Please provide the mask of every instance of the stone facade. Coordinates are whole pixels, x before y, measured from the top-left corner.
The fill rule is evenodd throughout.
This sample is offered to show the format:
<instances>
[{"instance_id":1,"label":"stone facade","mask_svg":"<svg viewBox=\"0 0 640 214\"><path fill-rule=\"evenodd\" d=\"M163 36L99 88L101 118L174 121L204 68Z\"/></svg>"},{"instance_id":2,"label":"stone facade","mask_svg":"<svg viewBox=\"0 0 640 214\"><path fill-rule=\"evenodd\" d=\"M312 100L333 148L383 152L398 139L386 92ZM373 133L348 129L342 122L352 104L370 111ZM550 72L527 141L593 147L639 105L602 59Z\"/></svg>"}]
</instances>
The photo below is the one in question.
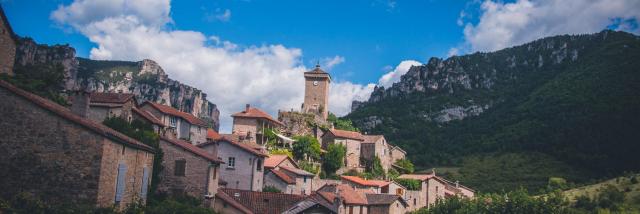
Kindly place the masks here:
<instances>
[{"instance_id":1,"label":"stone facade","mask_svg":"<svg viewBox=\"0 0 640 214\"><path fill-rule=\"evenodd\" d=\"M307 113L313 113L321 116L325 120L328 118L329 90L331 79L329 74L320 69L318 64L315 69L304 74L305 80L305 93L304 102L302 106L302 112Z\"/></svg>"},{"instance_id":2,"label":"stone facade","mask_svg":"<svg viewBox=\"0 0 640 214\"><path fill-rule=\"evenodd\" d=\"M179 116L171 114L168 114L160 110L156 106L160 104L150 104L149 102L145 102L144 104L140 106L140 109L146 111L150 113L160 120L167 128L166 132L170 136L175 136L176 139L181 139L186 140L190 142L195 145L207 142L206 138L207 134L207 127L203 125L194 124ZM189 114L184 112L180 112L176 109L166 106L162 108L171 108L171 110L176 112L182 115Z\"/></svg>"},{"instance_id":3,"label":"stone facade","mask_svg":"<svg viewBox=\"0 0 640 214\"><path fill-rule=\"evenodd\" d=\"M6 198L21 192L31 193L47 202L54 203L70 202L92 204L103 207L117 205L121 208L126 207L131 202L138 199L145 200L146 194L142 183L150 184L151 176L143 181L145 168L150 175L153 167L153 149L99 124L75 115L67 109L52 102L16 88L0 80L0 117L0 136L0 165L0 186L2 198ZM122 200L118 203L115 202L115 193L120 164L127 165L124 180Z\"/></svg>"},{"instance_id":4,"label":"stone facade","mask_svg":"<svg viewBox=\"0 0 640 214\"><path fill-rule=\"evenodd\" d=\"M355 170L360 172L364 170L360 163L361 163L360 159L361 155L361 145L362 141L360 140L337 137L331 132L326 132L322 138L322 145L325 150L329 144L340 144L346 146L347 150L345 160L345 166L337 171L336 173L341 174L350 170Z\"/></svg>"},{"instance_id":5,"label":"stone facade","mask_svg":"<svg viewBox=\"0 0 640 214\"><path fill-rule=\"evenodd\" d=\"M392 203L393 204L377 205L370 205L368 208L368 214L384 214L401 213L405 213L407 212L406 205L401 202L401 201L397 200Z\"/></svg>"},{"instance_id":6,"label":"stone facade","mask_svg":"<svg viewBox=\"0 0 640 214\"><path fill-rule=\"evenodd\" d=\"M259 152L252 152L253 148L245 148L235 142L231 142L225 139L221 139L216 144L208 143L201 145L202 148L211 153L217 153L218 157L226 164L221 165L220 174L220 179L227 182L227 188L256 191L262 191L264 178L264 161L266 156L268 155L260 153L261 155L255 154Z\"/></svg>"},{"instance_id":7,"label":"stone facade","mask_svg":"<svg viewBox=\"0 0 640 214\"><path fill-rule=\"evenodd\" d=\"M387 145L389 145L390 155L391 156L390 163L392 164L401 159L405 159L406 153L406 152L399 147L398 146L394 146L390 144Z\"/></svg>"},{"instance_id":8,"label":"stone facade","mask_svg":"<svg viewBox=\"0 0 640 214\"><path fill-rule=\"evenodd\" d=\"M361 157L369 163L373 163L374 157L378 157L385 172L386 172L390 169L393 162L393 158L390 150L389 145L384 137L380 135L364 135L365 140L361 146Z\"/></svg>"},{"instance_id":9,"label":"stone facade","mask_svg":"<svg viewBox=\"0 0 640 214\"><path fill-rule=\"evenodd\" d=\"M171 139L162 138L160 141L160 147L164 154L162 162L163 166L163 170L160 175L162 178L158 186L158 191L177 195L184 194L199 198L203 200L203 204L213 206L213 196L217 193L218 187L219 162L210 160L200 155L186 149L178 144L170 142ZM184 174L176 175L176 164L184 160ZM203 154L208 152L202 150Z\"/></svg>"},{"instance_id":10,"label":"stone facade","mask_svg":"<svg viewBox=\"0 0 640 214\"><path fill-rule=\"evenodd\" d=\"M16 44L14 32L13 32L9 22L5 15L1 7L0 10L0 69L0 74L4 73L9 75L13 75L13 68L15 60L16 52Z\"/></svg>"}]
</instances>

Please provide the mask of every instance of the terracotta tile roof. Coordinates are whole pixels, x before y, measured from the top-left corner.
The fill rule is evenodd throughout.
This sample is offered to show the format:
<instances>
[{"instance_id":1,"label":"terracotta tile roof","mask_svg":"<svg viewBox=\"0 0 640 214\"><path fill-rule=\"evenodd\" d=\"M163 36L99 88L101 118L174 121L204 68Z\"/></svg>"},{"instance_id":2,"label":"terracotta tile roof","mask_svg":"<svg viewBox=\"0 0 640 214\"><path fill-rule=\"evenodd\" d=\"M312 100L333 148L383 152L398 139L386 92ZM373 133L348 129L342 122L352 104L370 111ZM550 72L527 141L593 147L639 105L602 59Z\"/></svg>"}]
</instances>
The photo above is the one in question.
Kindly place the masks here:
<instances>
[{"instance_id":1,"label":"terracotta tile roof","mask_svg":"<svg viewBox=\"0 0 640 214\"><path fill-rule=\"evenodd\" d=\"M324 207L334 213L338 213L338 211L334 210L336 206L333 206L333 201L330 202L328 201L318 194L314 193L311 194L311 195L304 199L304 200L297 203L293 206L287 210L282 213L285 214L297 214L302 213L307 210L319 206Z\"/></svg>"},{"instance_id":2,"label":"terracotta tile roof","mask_svg":"<svg viewBox=\"0 0 640 214\"><path fill-rule=\"evenodd\" d=\"M229 204L240 211L245 214L253 214L253 211L249 208L241 204L233 198L226 193L222 191L218 191L216 194L216 197Z\"/></svg>"},{"instance_id":3,"label":"terracotta tile roof","mask_svg":"<svg viewBox=\"0 0 640 214\"><path fill-rule=\"evenodd\" d=\"M218 140L222 138L222 137L219 133L214 130L210 128L208 128L207 131L207 139L210 139L216 141L214 140Z\"/></svg>"},{"instance_id":4,"label":"terracotta tile roof","mask_svg":"<svg viewBox=\"0 0 640 214\"><path fill-rule=\"evenodd\" d=\"M434 177L434 175L432 174L404 174L402 175L401 175L397 178L406 179L411 179L420 180L422 181L427 180Z\"/></svg>"},{"instance_id":5,"label":"terracotta tile roof","mask_svg":"<svg viewBox=\"0 0 640 214\"><path fill-rule=\"evenodd\" d=\"M272 173L277 177L279 178L288 184L294 184L296 183L294 178L292 178L285 173L279 170L274 169L270 169L272 170L268 170Z\"/></svg>"},{"instance_id":6,"label":"terracotta tile roof","mask_svg":"<svg viewBox=\"0 0 640 214\"><path fill-rule=\"evenodd\" d=\"M284 161L284 160L289 159L293 164L297 166L297 164L287 155L269 155L269 158L266 159L264 163L264 167L269 168L274 168Z\"/></svg>"},{"instance_id":7,"label":"terracotta tile roof","mask_svg":"<svg viewBox=\"0 0 640 214\"><path fill-rule=\"evenodd\" d=\"M288 167L284 166L281 166L280 168L295 174L303 176L313 176L315 175L311 173L301 169Z\"/></svg>"},{"instance_id":8,"label":"terracotta tile roof","mask_svg":"<svg viewBox=\"0 0 640 214\"><path fill-rule=\"evenodd\" d=\"M406 203L400 196L392 194L366 194L368 205L389 205L393 203L398 200L399 200L406 205L408 205Z\"/></svg>"},{"instance_id":9,"label":"terracotta tile roof","mask_svg":"<svg viewBox=\"0 0 640 214\"><path fill-rule=\"evenodd\" d=\"M147 101L143 105L149 104L150 105L158 110L163 113L166 114L182 118L192 124L205 127L207 126L207 123L201 119L191 114L184 112L178 110L169 106L164 105Z\"/></svg>"},{"instance_id":10,"label":"terracotta tile roof","mask_svg":"<svg viewBox=\"0 0 640 214\"><path fill-rule=\"evenodd\" d=\"M246 142L238 143L238 142L234 140L229 138L226 134L222 134L222 137L218 140L214 141L217 142L228 142L228 143L248 152L257 156L264 157L268 157L268 154L264 151L260 145L254 143ZM215 142L206 142L204 143L198 144L197 146L202 148L211 144Z\"/></svg>"},{"instance_id":11,"label":"terracotta tile roof","mask_svg":"<svg viewBox=\"0 0 640 214\"><path fill-rule=\"evenodd\" d=\"M382 135L362 135L364 140L363 144L364 143L374 143L378 141L379 140L385 136Z\"/></svg>"},{"instance_id":12,"label":"terracotta tile roof","mask_svg":"<svg viewBox=\"0 0 640 214\"><path fill-rule=\"evenodd\" d=\"M306 196L299 195L278 193L260 192L254 192L245 190L229 189L221 189L218 191L224 193L243 206L250 209L253 213L268 214L279 214L291 207L300 201L304 200Z\"/></svg>"},{"instance_id":13,"label":"terracotta tile roof","mask_svg":"<svg viewBox=\"0 0 640 214\"><path fill-rule=\"evenodd\" d=\"M268 120L279 125L284 126L284 125L281 121L276 120L267 113L257 108L248 106L244 111L232 114L232 117L254 118L260 118Z\"/></svg>"},{"instance_id":14,"label":"terracotta tile roof","mask_svg":"<svg viewBox=\"0 0 640 214\"><path fill-rule=\"evenodd\" d=\"M126 93L119 93L97 92L92 92L90 96L90 102L93 103L106 103L123 104L127 102L135 97L134 94Z\"/></svg>"},{"instance_id":15,"label":"terracotta tile roof","mask_svg":"<svg viewBox=\"0 0 640 214\"><path fill-rule=\"evenodd\" d=\"M352 140L364 141L364 137L360 133L352 131L348 131L335 129L328 130L335 136L339 138L354 139Z\"/></svg>"},{"instance_id":16,"label":"terracotta tile roof","mask_svg":"<svg viewBox=\"0 0 640 214\"><path fill-rule=\"evenodd\" d=\"M341 179L345 180L364 186L381 187L389 185L390 182L386 181L378 180L366 180L359 177L353 176L341 176Z\"/></svg>"},{"instance_id":17,"label":"terracotta tile roof","mask_svg":"<svg viewBox=\"0 0 640 214\"><path fill-rule=\"evenodd\" d=\"M184 149L196 155L216 163L223 163L223 161L218 157L216 157L209 153L209 152L202 149L188 142L180 140L166 138L166 137L161 136L160 139L171 144Z\"/></svg>"},{"instance_id":18,"label":"terracotta tile roof","mask_svg":"<svg viewBox=\"0 0 640 214\"><path fill-rule=\"evenodd\" d=\"M79 116L71 112L70 110L51 101L18 88L4 81L0 80L0 87L4 88L13 93L21 97L22 97L38 106L74 123L78 124L101 135L114 141L114 142L124 144L139 149L155 153L155 150L151 147L144 144L106 126L101 124Z\"/></svg>"},{"instance_id":19,"label":"terracotta tile roof","mask_svg":"<svg viewBox=\"0 0 640 214\"><path fill-rule=\"evenodd\" d=\"M132 108L132 111L137 114L154 124L164 127L165 127L164 123L163 123L156 117L152 114L144 110L136 108Z\"/></svg>"},{"instance_id":20,"label":"terracotta tile roof","mask_svg":"<svg viewBox=\"0 0 640 214\"><path fill-rule=\"evenodd\" d=\"M334 201L336 192L338 192L340 197L344 199L344 203L351 205L365 205L368 203L365 194L357 191L353 188L345 184L327 184L316 191L327 200L330 201Z\"/></svg>"}]
</instances>

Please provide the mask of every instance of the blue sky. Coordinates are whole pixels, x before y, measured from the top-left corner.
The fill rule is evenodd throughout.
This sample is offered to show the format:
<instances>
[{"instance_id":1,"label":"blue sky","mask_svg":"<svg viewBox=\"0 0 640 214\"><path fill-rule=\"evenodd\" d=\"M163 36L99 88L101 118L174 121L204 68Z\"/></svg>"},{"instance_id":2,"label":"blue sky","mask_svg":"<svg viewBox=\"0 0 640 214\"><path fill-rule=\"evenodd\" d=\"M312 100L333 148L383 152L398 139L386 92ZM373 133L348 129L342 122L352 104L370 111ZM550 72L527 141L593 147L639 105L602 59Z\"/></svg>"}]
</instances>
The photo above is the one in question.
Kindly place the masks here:
<instances>
[{"instance_id":1,"label":"blue sky","mask_svg":"<svg viewBox=\"0 0 640 214\"><path fill-rule=\"evenodd\" d=\"M281 0L275 1L257 0L67 0L0 0L16 33L34 38L39 43L52 44L67 43L76 48L78 56L104 60L134 60L151 59L159 63L170 78L198 88L207 93L207 98L218 106L221 112L222 130L229 130L230 114L243 109L245 104L249 103L274 115L280 110L299 109L302 102L304 89L302 72L311 69L318 60L333 76L329 97L329 111L339 115L349 114L352 100L367 100L375 85L390 87L412 66L427 62L430 57L444 58L479 51L493 51L552 35L595 33L607 28L639 34L640 0L518 0L510 1L488 0L459 1L449 0L379 0L319 1Z\"/></svg>"},{"instance_id":2,"label":"blue sky","mask_svg":"<svg viewBox=\"0 0 640 214\"><path fill-rule=\"evenodd\" d=\"M172 1L171 6L171 16L174 22L167 27L183 30L195 30L243 45L278 44L302 49L304 62L308 67L320 59L337 55L344 57L345 62L337 66L331 71L336 78L348 79L356 83L374 82L392 66L405 59L424 61L430 57L446 57L448 49L463 41L462 27L456 24L459 14L465 7L466 1L412 1L391 3L386 1L301 1L297 0L277 1L211 1L196 0L192 1ZM76 49L79 56L88 57L90 48L95 46L84 35L64 29L50 19L50 15L60 4L67 5L72 1L61 1L39 0L28 1L8 0L2 4L15 30L20 35L33 37L39 42L48 44L69 43ZM232 13L228 21L222 21L215 18L215 14L223 14L227 9Z\"/></svg>"}]
</instances>

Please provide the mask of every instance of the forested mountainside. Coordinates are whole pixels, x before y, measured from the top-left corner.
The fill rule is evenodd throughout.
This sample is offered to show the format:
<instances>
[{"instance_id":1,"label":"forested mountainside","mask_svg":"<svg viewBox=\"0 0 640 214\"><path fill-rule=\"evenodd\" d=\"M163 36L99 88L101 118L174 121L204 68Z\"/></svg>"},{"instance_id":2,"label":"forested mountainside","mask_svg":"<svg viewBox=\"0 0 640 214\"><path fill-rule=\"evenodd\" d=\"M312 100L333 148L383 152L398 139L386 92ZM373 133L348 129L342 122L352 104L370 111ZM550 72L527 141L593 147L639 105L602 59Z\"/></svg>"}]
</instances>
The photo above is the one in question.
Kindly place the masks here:
<instances>
[{"instance_id":1,"label":"forested mountainside","mask_svg":"<svg viewBox=\"0 0 640 214\"><path fill-rule=\"evenodd\" d=\"M545 186L549 177L564 177L570 182L582 183L619 174L623 171L640 171L640 104L640 37L627 33L607 30L599 33L587 35L566 35L544 38L522 45L493 52L451 57L445 60L432 57L427 64L412 67L399 81L389 88L376 88L367 102L354 104L355 110L344 118L352 119L361 130L386 136L390 142L407 149L409 157L420 167L460 167L448 176L483 191L495 191L514 189L521 185L531 190L537 190Z\"/></svg>"},{"instance_id":2,"label":"forested mountainside","mask_svg":"<svg viewBox=\"0 0 640 214\"><path fill-rule=\"evenodd\" d=\"M135 94L139 102L150 101L168 105L180 110L191 113L207 121L211 127L217 130L219 126L219 111L214 103L208 101L205 93L198 89L181 83L175 80L170 79L163 69L156 62L147 59L138 62L120 61L103 61L75 57L75 49L67 45L60 45L50 46L38 44L30 38L20 38L17 43L16 60L16 72L29 72L34 69L49 68L53 65L61 65L64 79L60 84L60 92L74 90L82 88L98 92L119 92ZM55 73L55 69L48 69Z\"/></svg>"}]
</instances>

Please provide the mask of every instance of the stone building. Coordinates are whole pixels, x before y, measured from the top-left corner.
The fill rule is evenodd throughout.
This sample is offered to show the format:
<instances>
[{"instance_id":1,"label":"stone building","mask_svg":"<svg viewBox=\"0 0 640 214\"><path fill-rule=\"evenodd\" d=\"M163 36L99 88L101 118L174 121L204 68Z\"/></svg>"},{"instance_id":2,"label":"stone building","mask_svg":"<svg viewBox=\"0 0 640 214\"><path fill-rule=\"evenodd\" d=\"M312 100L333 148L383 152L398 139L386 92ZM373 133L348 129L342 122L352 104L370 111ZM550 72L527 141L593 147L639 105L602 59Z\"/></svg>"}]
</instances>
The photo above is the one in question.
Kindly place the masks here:
<instances>
[{"instance_id":1,"label":"stone building","mask_svg":"<svg viewBox=\"0 0 640 214\"><path fill-rule=\"evenodd\" d=\"M320 188L316 193L328 202L335 212L339 214L351 214L360 213L364 214L391 213L405 213L407 209L408 205L404 199L400 196L392 194L378 194L357 190L350 186L345 184L334 184L332 185L326 185Z\"/></svg>"},{"instance_id":2,"label":"stone building","mask_svg":"<svg viewBox=\"0 0 640 214\"><path fill-rule=\"evenodd\" d=\"M134 94L124 93L104 93L94 92L87 95L89 96L86 98L89 102L89 108L87 112L87 117L92 120L97 122L101 122L110 117L120 117L130 122L132 121L133 117L132 109L136 108L136 102ZM83 103L75 102L73 104L81 104ZM76 108L74 105L72 108Z\"/></svg>"},{"instance_id":3,"label":"stone building","mask_svg":"<svg viewBox=\"0 0 640 214\"><path fill-rule=\"evenodd\" d=\"M361 145L361 158L368 164L372 164L375 157L379 158L383 169L386 173L391 167L392 163L391 151L390 153L389 145L383 135L363 135L364 140Z\"/></svg>"},{"instance_id":4,"label":"stone building","mask_svg":"<svg viewBox=\"0 0 640 214\"><path fill-rule=\"evenodd\" d=\"M419 190L408 190L405 195L405 199L409 205L409 211L413 211L425 207L429 207L434 204L439 199L443 199L447 197L459 196L471 198L474 197L474 191L467 187L446 180L432 173L433 174L407 174L401 175L397 178L406 179L412 179L421 181L421 186Z\"/></svg>"},{"instance_id":5,"label":"stone building","mask_svg":"<svg viewBox=\"0 0 640 214\"><path fill-rule=\"evenodd\" d=\"M283 125L282 123L275 119L265 112L257 108L251 107L248 103L244 111L232 114L233 120L233 127L232 134L240 137L244 140L262 145L266 144L267 139L265 135L265 129L277 129Z\"/></svg>"},{"instance_id":6,"label":"stone building","mask_svg":"<svg viewBox=\"0 0 640 214\"><path fill-rule=\"evenodd\" d=\"M202 199L205 206L213 207L213 200L218 188L218 182L219 166L223 163L219 158L200 148L188 142L180 140L161 137L160 142L160 147L164 153L162 161L163 166L163 170L160 175L162 178L158 186L158 191L169 193L175 195L181 195L185 194L197 198Z\"/></svg>"},{"instance_id":7,"label":"stone building","mask_svg":"<svg viewBox=\"0 0 640 214\"><path fill-rule=\"evenodd\" d=\"M206 122L188 113L180 111L172 107L147 101L140 106L140 109L147 111L163 122L166 127L166 135L171 136L175 136L175 138L188 141L195 145L207 142L206 141L207 131L208 126Z\"/></svg>"},{"instance_id":8,"label":"stone building","mask_svg":"<svg viewBox=\"0 0 640 214\"><path fill-rule=\"evenodd\" d=\"M16 37L1 6L0 7L0 74L4 74L13 75L13 69L15 61L16 53Z\"/></svg>"},{"instance_id":9,"label":"stone building","mask_svg":"<svg viewBox=\"0 0 640 214\"><path fill-rule=\"evenodd\" d=\"M154 149L105 126L78 115L66 108L43 98L20 89L3 81L0 81L0 134L0 169L0 196L5 199L21 192L31 193L48 203L60 203L72 201L79 204L91 204L102 207L115 206L123 209L130 203L140 199L145 202L153 168Z\"/></svg>"},{"instance_id":10,"label":"stone building","mask_svg":"<svg viewBox=\"0 0 640 214\"><path fill-rule=\"evenodd\" d=\"M369 180L354 176L341 176L341 183L348 185L357 190L380 194L388 194L397 195L403 197L405 192L406 192L406 188L399 184L393 181L373 180Z\"/></svg>"},{"instance_id":11,"label":"stone building","mask_svg":"<svg viewBox=\"0 0 640 214\"><path fill-rule=\"evenodd\" d=\"M313 179L315 175L309 172L303 170L296 164L294 160L285 155L270 155L270 157L265 160L265 165L264 186L271 186L280 190L284 193L293 194L298 194L307 195L312 193Z\"/></svg>"},{"instance_id":12,"label":"stone building","mask_svg":"<svg viewBox=\"0 0 640 214\"><path fill-rule=\"evenodd\" d=\"M360 160L361 154L361 145L364 140L364 138L360 133L351 131L339 130L335 129L331 129L325 133L322 137L322 145L323 149L327 149L329 144L340 144L347 147L346 148L345 166L337 171L336 173L340 174L346 172L350 170L355 170L361 172L364 170Z\"/></svg>"},{"instance_id":13,"label":"stone building","mask_svg":"<svg viewBox=\"0 0 640 214\"><path fill-rule=\"evenodd\" d=\"M401 148L398 146L390 144L388 144L391 158L390 159L390 163L393 165L397 161L401 159L405 159L406 155L406 151L405 151Z\"/></svg>"},{"instance_id":14,"label":"stone building","mask_svg":"<svg viewBox=\"0 0 640 214\"><path fill-rule=\"evenodd\" d=\"M227 183L226 187L230 188L254 191L262 191L264 179L264 161L268 156L261 146L254 143L246 142L239 142L233 139L229 136L223 135L218 141L209 141L205 143L197 145L197 146L222 159L226 164L222 165L220 171L220 179Z\"/></svg>"},{"instance_id":15,"label":"stone building","mask_svg":"<svg viewBox=\"0 0 640 214\"><path fill-rule=\"evenodd\" d=\"M216 202L214 210L219 213L230 214L280 214L292 207L298 202L304 200L305 196L300 195L279 193L249 191L247 190L229 189L224 188L220 190L216 195Z\"/></svg>"},{"instance_id":16,"label":"stone building","mask_svg":"<svg viewBox=\"0 0 640 214\"><path fill-rule=\"evenodd\" d=\"M302 112L307 113L312 113L321 116L325 121L328 117L329 95L329 91L331 79L330 74L322 70L318 64L313 70L304 73L305 81L305 93L304 102L302 105Z\"/></svg>"}]
</instances>

